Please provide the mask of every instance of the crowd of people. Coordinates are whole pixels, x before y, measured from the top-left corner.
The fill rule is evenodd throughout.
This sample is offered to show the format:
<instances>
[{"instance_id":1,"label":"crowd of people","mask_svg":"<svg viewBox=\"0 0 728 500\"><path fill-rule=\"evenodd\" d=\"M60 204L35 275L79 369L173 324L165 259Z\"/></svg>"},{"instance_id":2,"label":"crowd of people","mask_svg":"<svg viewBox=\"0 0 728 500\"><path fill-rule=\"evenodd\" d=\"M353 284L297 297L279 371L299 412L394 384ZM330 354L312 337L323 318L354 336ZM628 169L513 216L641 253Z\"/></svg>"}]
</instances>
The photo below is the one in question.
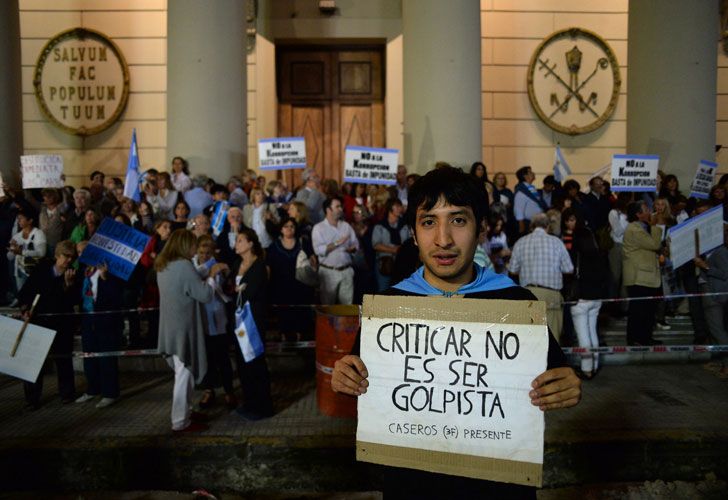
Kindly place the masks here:
<instances>
[{"instance_id":1,"label":"crowd of people","mask_svg":"<svg viewBox=\"0 0 728 500\"><path fill-rule=\"evenodd\" d=\"M225 404L247 418L265 418L273 412L265 355L246 362L234 337L242 305L248 304L256 327L264 336L268 319L275 319L282 339L297 340L313 329L313 304L356 304L366 293L382 293L421 267L417 245L405 218L409 191L419 177L400 165L395 186L338 183L306 168L302 173L302 185L293 187L248 170L221 183L202 174L191 176L186 160L175 156L169 172L150 169L143 173L138 202L125 196L123 180L95 171L86 187L21 191L5 187L5 197L0 200L0 238L4 245L0 299L26 313L36 294L41 294L34 322L58 331L53 348L63 403L97 401L96 407L111 406L120 396L117 361L113 356L85 359L86 391L77 395L70 356L74 335L80 332L84 351L99 352L130 348L160 348L176 373L171 427L177 432L204 428L191 410L191 389L195 383L205 391L197 406L203 410L216 403L216 390L222 389ZM531 167L520 167L513 191L502 171L489 178L486 165L476 161L468 171L485 196L484 230L480 233L474 262L493 273L510 275L548 305L548 325L561 345L599 346L597 323L603 298L635 298L687 292L723 292L728 290L728 247L721 247L675 269L670 264L666 229L720 204L728 217L728 176L722 176L705 201L682 195L676 176L659 173L656 193L611 193L607 182L599 176L591 178L586 192L574 179L561 183L546 175L538 189ZM105 265L89 266L76 260L106 217L150 235L149 242L127 282L111 274ZM653 328L670 329L667 317L675 312L677 301L616 302L608 312L615 317L627 315L627 342L636 345L654 345ZM725 296L704 296L687 300L697 343L728 343ZM598 373L598 355L582 356L579 375L587 379ZM39 407L43 376L34 384L25 384L28 407ZM242 406L233 390L232 350L244 395ZM270 305L287 305L286 314L270 314ZM117 314L89 314L113 309ZM88 314L59 316L76 311Z\"/></svg>"}]
</instances>

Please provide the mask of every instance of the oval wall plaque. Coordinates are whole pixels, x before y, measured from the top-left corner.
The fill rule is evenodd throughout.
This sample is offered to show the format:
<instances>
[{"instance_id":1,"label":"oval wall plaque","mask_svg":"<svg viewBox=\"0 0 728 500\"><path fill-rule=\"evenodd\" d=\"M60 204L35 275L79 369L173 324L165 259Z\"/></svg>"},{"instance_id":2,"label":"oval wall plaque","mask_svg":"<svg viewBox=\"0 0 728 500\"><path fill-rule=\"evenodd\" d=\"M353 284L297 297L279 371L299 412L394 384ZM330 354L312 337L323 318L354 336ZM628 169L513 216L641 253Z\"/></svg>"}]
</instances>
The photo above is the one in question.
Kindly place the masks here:
<instances>
[{"instance_id":1,"label":"oval wall plaque","mask_svg":"<svg viewBox=\"0 0 728 500\"><path fill-rule=\"evenodd\" d=\"M116 44L102 33L84 28L74 28L58 34L45 45L39 56L36 66L34 80L35 94L42 111L51 122L65 131L76 135L85 136L96 134L108 128L119 118L127 103L129 90L129 71L124 57Z\"/></svg>"}]
</instances>

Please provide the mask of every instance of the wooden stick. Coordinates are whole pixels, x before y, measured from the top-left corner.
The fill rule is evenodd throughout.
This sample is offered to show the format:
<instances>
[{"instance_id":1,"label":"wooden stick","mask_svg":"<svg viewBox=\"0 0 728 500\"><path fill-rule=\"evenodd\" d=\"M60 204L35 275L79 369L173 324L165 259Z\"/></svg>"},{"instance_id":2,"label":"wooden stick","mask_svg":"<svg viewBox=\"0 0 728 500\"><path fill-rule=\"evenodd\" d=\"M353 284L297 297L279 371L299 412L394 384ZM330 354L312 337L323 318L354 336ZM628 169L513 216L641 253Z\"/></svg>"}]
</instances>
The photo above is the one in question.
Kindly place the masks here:
<instances>
[{"instance_id":1,"label":"wooden stick","mask_svg":"<svg viewBox=\"0 0 728 500\"><path fill-rule=\"evenodd\" d=\"M695 248L696 258L699 258L701 253L700 252L700 245L699 230L696 228L694 231L694 236Z\"/></svg>"},{"instance_id":2,"label":"wooden stick","mask_svg":"<svg viewBox=\"0 0 728 500\"><path fill-rule=\"evenodd\" d=\"M34 299L32 304L27 318L24 322L19 332L12 350L11 353L11 357L14 357L16 353L25 331L29 323L40 297L40 294L37 294Z\"/></svg>"}]
</instances>

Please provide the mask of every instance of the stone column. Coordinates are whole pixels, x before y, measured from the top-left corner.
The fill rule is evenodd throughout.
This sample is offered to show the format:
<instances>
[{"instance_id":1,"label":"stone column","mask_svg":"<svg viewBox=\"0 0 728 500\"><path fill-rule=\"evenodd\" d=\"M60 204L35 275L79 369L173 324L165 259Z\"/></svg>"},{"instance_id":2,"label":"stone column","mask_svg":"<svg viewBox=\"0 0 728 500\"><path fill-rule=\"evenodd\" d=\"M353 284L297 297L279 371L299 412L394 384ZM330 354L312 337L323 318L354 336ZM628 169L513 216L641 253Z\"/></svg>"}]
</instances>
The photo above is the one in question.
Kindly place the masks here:
<instances>
[{"instance_id":1,"label":"stone column","mask_svg":"<svg viewBox=\"0 0 728 500\"><path fill-rule=\"evenodd\" d=\"M168 3L167 120L167 154L169 161L174 156L183 156L189 160L192 174L204 173L219 182L226 182L230 175L239 174L247 165L246 34L246 0L218 0L211 2L200 0L175 0Z\"/></svg>"},{"instance_id":2,"label":"stone column","mask_svg":"<svg viewBox=\"0 0 728 500\"><path fill-rule=\"evenodd\" d=\"M424 173L432 168L437 161L445 161L458 166L467 166L482 157L481 65L480 2L471 0L402 0L404 116L404 161L410 172Z\"/></svg>"},{"instance_id":3,"label":"stone column","mask_svg":"<svg viewBox=\"0 0 728 500\"><path fill-rule=\"evenodd\" d=\"M3 111L0 115L0 172L5 183L11 186L20 187L20 177L19 172L20 156L23 151L23 136L21 62L19 8L18 0L8 0L0 2L0 55L0 103L3 103Z\"/></svg>"},{"instance_id":4,"label":"stone column","mask_svg":"<svg viewBox=\"0 0 728 500\"><path fill-rule=\"evenodd\" d=\"M629 0L629 12L627 90L627 152L637 154L648 153L660 155L660 169L678 176L681 191L687 196L699 159L714 160L715 154L716 126L717 44L719 37L719 6L717 1L685 2L681 0Z\"/></svg>"}]
</instances>

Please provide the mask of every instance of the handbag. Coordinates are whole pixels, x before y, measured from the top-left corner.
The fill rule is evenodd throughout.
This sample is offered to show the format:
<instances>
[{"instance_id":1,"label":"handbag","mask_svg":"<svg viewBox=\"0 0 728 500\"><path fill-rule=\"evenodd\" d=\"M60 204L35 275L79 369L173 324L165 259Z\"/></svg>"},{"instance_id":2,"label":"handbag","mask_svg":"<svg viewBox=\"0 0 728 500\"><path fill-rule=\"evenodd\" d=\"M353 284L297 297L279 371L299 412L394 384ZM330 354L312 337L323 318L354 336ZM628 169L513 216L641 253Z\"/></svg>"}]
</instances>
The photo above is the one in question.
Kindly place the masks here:
<instances>
[{"instance_id":1,"label":"handbag","mask_svg":"<svg viewBox=\"0 0 728 500\"><path fill-rule=\"evenodd\" d=\"M250 302L246 301L244 305L240 305L240 296L238 296L238 304L235 313L235 335L241 350L242 355L245 362L250 363L264 353L264 347L261 336L253 317Z\"/></svg>"},{"instance_id":2,"label":"handbag","mask_svg":"<svg viewBox=\"0 0 728 500\"><path fill-rule=\"evenodd\" d=\"M298 254L296 260L295 279L308 286L313 287L317 286L319 281L317 269L314 268L305 252L301 249Z\"/></svg>"}]
</instances>

